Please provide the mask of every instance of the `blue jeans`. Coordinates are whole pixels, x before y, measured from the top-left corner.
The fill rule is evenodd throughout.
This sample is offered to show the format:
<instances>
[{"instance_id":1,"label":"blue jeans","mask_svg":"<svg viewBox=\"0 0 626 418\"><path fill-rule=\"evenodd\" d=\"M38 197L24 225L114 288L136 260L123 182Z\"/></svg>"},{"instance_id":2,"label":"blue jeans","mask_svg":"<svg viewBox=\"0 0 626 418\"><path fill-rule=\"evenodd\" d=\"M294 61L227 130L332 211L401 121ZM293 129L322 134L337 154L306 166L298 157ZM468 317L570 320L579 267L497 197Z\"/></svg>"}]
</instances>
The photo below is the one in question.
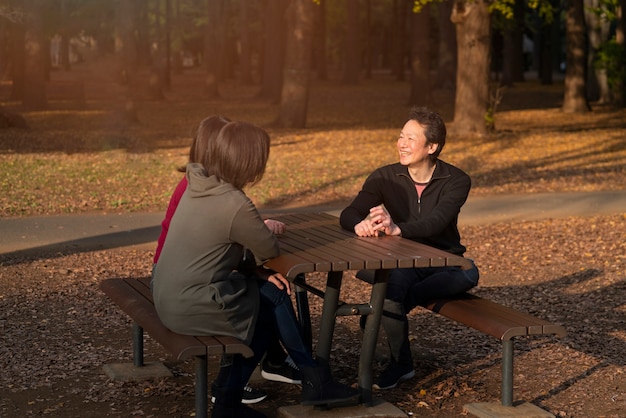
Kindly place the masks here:
<instances>
[{"instance_id":1,"label":"blue jeans","mask_svg":"<svg viewBox=\"0 0 626 418\"><path fill-rule=\"evenodd\" d=\"M273 327L288 353L299 368L306 367L315 367L316 363L313 359L310 350L302 337L300 326L297 320L291 299L285 290L282 290L270 282L263 280L258 280L261 303L261 309L271 311L274 322ZM263 330L270 335L270 330Z\"/></svg>"},{"instance_id":2,"label":"blue jeans","mask_svg":"<svg viewBox=\"0 0 626 418\"><path fill-rule=\"evenodd\" d=\"M257 280L260 296L260 307L254 333L249 347L254 351L254 357L246 358L240 355L225 355L222 360L220 371L214 384L219 387L242 388L246 385L255 368L271 343L272 339L280 338L285 348L295 363L300 368L317 366L308 347L301 336L300 329L290 297L287 293L266 280Z\"/></svg>"},{"instance_id":3,"label":"blue jeans","mask_svg":"<svg viewBox=\"0 0 626 418\"><path fill-rule=\"evenodd\" d=\"M463 270L457 267L411 268L394 269L389 276L386 298L403 304L406 314L414 308L431 300L455 295L466 291L476 286L479 279L479 271L475 265L470 270Z\"/></svg>"}]
</instances>

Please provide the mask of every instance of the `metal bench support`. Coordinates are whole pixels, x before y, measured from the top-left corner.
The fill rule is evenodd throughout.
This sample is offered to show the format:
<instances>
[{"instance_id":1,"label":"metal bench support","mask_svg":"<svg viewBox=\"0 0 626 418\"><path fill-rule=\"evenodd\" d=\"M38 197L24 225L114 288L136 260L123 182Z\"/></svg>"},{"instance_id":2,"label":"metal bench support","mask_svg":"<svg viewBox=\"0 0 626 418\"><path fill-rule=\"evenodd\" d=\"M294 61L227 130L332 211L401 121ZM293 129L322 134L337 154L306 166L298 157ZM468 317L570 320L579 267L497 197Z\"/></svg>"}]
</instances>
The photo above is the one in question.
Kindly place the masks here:
<instances>
[{"instance_id":1,"label":"metal bench support","mask_svg":"<svg viewBox=\"0 0 626 418\"><path fill-rule=\"evenodd\" d=\"M207 375L208 371L208 364L207 355L202 356L195 356L196 371L195 372L195 416L198 418L207 418L208 400L208 379Z\"/></svg>"},{"instance_id":2,"label":"metal bench support","mask_svg":"<svg viewBox=\"0 0 626 418\"><path fill-rule=\"evenodd\" d=\"M513 406L513 358L514 360L513 340L502 340L502 369L501 404L504 406Z\"/></svg>"},{"instance_id":3,"label":"metal bench support","mask_svg":"<svg viewBox=\"0 0 626 418\"><path fill-rule=\"evenodd\" d=\"M144 358L143 354L144 352L143 328L133 321L133 364L137 367L144 367Z\"/></svg>"}]
</instances>

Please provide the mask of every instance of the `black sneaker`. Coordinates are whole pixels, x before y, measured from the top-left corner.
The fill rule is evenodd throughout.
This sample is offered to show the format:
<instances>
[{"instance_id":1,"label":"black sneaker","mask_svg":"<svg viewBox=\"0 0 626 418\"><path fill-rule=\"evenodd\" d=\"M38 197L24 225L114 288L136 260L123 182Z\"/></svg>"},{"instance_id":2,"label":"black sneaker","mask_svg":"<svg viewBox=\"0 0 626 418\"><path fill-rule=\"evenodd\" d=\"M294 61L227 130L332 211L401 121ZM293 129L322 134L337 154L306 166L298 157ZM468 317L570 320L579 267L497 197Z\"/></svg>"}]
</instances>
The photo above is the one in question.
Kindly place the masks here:
<instances>
[{"instance_id":1,"label":"black sneaker","mask_svg":"<svg viewBox=\"0 0 626 418\"><path fill-rule=\"evenodd\" d=\"M405 365L395 362L391 362L379 377L377 382L371 387L382 390L389 389L396 387L399 382L413 378L416 374L412 365Z\"/></svg>"},{"instance_id":2,"label":"black sneaker","mask_svg":"<svg viewBox=\"0 0 626 418\"><path fill-rule=\"evenodd\" d=\"M244 388L242 399L242 404L252 404L260 402L268 397L267 393L261 390L257 390L247 385ZM214 403L216 399L214 395L211 398L211 402Z\"/></svg>"},{"instance_id":3,"label":"black sneaker","mask_svg":"<svg viewBox=\"0 0 626 418\"><path fill-rule=\"evenodd\" d=\"M265 360L262 362L261 373L262 377L268 380L286 383L297 384L301 384L301 378L300 371L291 358L289 356L282 364L278 365L271 364L270 362Z\"/></svg>"}]
</instances>

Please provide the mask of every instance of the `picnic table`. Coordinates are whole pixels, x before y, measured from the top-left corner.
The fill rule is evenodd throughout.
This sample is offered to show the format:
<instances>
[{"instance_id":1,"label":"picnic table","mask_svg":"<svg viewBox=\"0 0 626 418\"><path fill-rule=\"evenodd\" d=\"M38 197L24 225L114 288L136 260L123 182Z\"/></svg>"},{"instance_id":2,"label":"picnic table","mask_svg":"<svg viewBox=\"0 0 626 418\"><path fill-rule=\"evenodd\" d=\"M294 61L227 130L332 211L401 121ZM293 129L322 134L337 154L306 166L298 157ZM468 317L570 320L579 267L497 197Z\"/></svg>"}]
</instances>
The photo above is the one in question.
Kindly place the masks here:
<instances>
[{"instance_id":1,"label":"picnic table","mask_svg":"<svg viewBox=\"0 0 626 418\"><path fill-rule=\"evenodd\" d=\"M316 350L316 357L329 362L336 315L367 315L359 362L358 381L361 404L372 404L372 366L390 269L414 267L458 266L465 269L471 268L471 263L466 259L404 238L392 236L370 237L360 237L341 228L337 217L324 213L299 213L272 218L284 222L287 226L287 232L279 236L281 255L266 262L265 266L281 273L297 286L296 298L299 317L305 338L311 340L310 321L306 291L313 293L323 298L323 304ZM369 300L354 304L346 304L339 300L343 274L346 270L370 270L374 272ZM307 284L305 273L320 272L328 273L324 290Z\"/></svg>"}]
</instances>

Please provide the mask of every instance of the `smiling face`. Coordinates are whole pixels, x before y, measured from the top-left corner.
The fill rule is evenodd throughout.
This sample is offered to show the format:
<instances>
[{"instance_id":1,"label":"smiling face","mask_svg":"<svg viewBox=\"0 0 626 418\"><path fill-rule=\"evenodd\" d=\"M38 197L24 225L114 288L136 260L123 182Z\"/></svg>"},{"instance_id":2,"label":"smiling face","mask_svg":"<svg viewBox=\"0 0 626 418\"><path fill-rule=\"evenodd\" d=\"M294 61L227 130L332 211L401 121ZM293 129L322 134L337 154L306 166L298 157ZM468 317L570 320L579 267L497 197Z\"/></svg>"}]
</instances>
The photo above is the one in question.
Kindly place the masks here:
<instances>
[{"instance_id":1,"label":"smiling face","mask_svg":"<svg viewBox=\"0 0 626 418\"><path fill-rule=\"evenodd\" d=\"M437 144L428 143L424 134L424 129L416 120L408 120L405 124L401 131L397 141L397 146L400 163L407 166L417 166L429 160L429 155L435 152L437 148Z\"/></svg>"}]
</instances>

